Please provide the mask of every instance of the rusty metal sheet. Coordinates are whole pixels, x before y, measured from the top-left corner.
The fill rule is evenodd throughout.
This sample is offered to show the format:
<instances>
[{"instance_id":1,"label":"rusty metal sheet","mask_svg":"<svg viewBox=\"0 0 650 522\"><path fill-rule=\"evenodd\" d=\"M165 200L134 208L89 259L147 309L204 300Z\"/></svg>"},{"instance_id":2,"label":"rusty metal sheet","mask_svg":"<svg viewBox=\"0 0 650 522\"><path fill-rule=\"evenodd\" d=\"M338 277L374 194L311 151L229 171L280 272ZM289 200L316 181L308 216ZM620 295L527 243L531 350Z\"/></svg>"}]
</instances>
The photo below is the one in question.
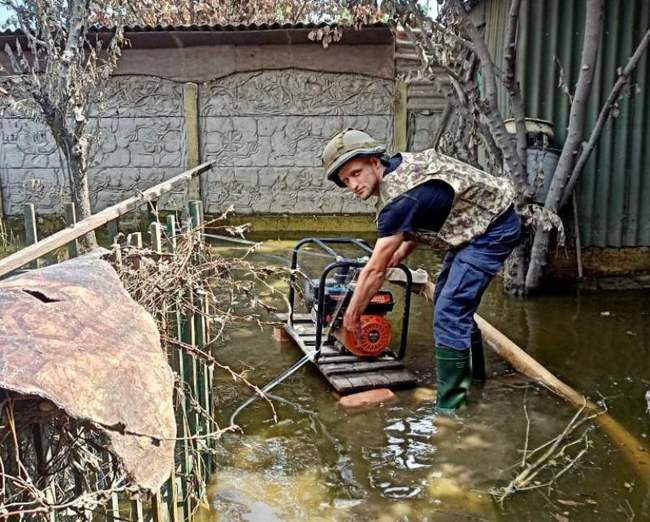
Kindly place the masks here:
<instances>
[{"instance_id":1,"label":"rusty metal sheet","mask_svg":"<svg viewBox=\"0 0 650 522\"><path fill-rule=\"evenodd\" d=\"M152 317L129 296L112 267L98 257L83 257L17 276L0 283L0 387L27 395L35 395L48 399L73 417L90 421L107 434L112 444L112 450L123 462L126 470L138 485L156 491L169 476L173 464L176 429L172 398L173 376L161 347L159 333Z\"/></svg>"}]
</instances>

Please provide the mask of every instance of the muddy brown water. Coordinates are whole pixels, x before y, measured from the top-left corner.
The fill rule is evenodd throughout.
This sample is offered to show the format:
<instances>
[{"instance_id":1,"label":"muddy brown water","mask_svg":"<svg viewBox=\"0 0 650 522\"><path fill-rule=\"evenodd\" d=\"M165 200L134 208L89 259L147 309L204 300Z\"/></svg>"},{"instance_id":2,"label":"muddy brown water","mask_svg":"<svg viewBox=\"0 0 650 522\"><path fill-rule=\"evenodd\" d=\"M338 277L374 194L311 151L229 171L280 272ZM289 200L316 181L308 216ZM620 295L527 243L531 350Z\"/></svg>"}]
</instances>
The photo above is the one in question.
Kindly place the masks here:
<instances>
[{"instance_id":1,"label":"muddy brown water","mask_svg":"<svg viewBox=\"0 0 650 522\"><path fill-rule=\"evenodd\" d=\"M530 421L529 449L538 446L561 431L576 411L552 394L509 372L493 354L487 353L492 376L484 386L473 387L471 405L457 422L433 414L435 377L431 341L432 307L418 297L413 299L406 364L419 376L419 389L397 391L398 402L361 412L347 412L337 405L326 382L313 367L305 368L274 389L277 423L269 406L259 400L237 418L245 433L225 436L218 445L218 467L211 490L209 521L412 521L501 520L532 521L650 520L650 494L622 455L597 427L589 432L589 448L584 458L551 487L518 493L499 506L488 492L509 482L522 455L526 433L525 403ZM605 398L611 414L644 444L650 443L650 415L646 412L645 391L650 389L650 291L569 293L521 300L504 296L495 280L483 300L480 313L564 381L596 400ZM270 328L234 327L227 342L217 350L220 361L242 371L258 385L270 381L299 358L302 352L290 342L274 342ZM217 385L222 424L251 393L220 373ZM282 263L276 256L286 257L295 240L271 241L258 256L261 261ZM440 259L425 250L417 250L409 265L434 271ZM316 258L305 264L316 272L323 262ZM236 249L224 247L224 253L236 253Z\"/></svg>"}]
</instances>

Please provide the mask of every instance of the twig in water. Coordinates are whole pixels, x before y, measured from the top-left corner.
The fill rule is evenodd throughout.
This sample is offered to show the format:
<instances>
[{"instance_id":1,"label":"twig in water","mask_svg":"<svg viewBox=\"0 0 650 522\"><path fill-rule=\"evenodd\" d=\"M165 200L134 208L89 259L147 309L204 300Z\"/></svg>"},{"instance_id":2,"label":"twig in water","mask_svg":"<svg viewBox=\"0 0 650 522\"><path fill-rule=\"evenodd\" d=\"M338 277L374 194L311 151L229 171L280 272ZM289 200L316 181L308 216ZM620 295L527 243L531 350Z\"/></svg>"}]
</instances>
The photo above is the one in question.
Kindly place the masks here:
<instances>
[{"instance_id":1,"label":"twig in water","mask_svg":"<svg viewBox=\"0 0 650 522\"><path fill-rule=\"evenodd\" d=\"M521 466L523 469L526 465L526 461L528 452L529 439L530 429L530 419L527 410L526 402L527 392L527 388L524 394L524 402L523 407L527 425L526 426L526 430L525 443L522 458Z\"/></svg>"},{"instance_id":2,"label":"twig in water","mask_svg":"<svg viewBox=\"0 0 650 522\"><path fill-rule=\"evenodd\" d=\"M588 435L593 426L588 426L575 438L570 437L583 425L599 415L603 414L606 410L583 416L586 409L586 402L572 418L560 434L531 451L528 450L530 434L530 420L525 402L524 403L524 413L527 421L526 436L523 456L519 466L521 470L505 487L495 488L490 492L502 506L505 500L517 492L535 490L546 487L551 488L555 482L575 466L592 446ZM568 451L578 445L583 446L574 456L569 456ZM546 480L535 480L539 477L550 472L550 477ZM565 463L559 471L552 471L560 462ZM541 452L540 456L531 461L532 456Z\"/></svg>"}]
</instances>

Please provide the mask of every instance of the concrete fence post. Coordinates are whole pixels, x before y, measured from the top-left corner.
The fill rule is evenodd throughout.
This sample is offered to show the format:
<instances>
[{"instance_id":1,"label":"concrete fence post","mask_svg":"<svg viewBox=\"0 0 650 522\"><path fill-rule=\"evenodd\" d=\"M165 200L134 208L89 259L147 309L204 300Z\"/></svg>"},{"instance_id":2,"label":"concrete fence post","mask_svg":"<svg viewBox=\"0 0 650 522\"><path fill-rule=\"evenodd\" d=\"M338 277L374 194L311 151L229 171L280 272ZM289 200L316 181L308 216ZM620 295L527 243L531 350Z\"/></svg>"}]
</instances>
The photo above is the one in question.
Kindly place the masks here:
<instances>
[{"instance_id":1,"label":"concrete fence post","mask_svg":"<svg viewBox=\"0 0 650 522\"><path fill-rule=\"evenodd\" d=\"M184 84L183 89L183 113L185 133L185 144L187 151L187 161L186 168L190 169L199 165L200 159L199 118L198 93L198 85L194 83L189 82ZM189 182L187 195L189 200L201 200L201 179L198 177L193 179Z\"/></svg>"}]
</instances>

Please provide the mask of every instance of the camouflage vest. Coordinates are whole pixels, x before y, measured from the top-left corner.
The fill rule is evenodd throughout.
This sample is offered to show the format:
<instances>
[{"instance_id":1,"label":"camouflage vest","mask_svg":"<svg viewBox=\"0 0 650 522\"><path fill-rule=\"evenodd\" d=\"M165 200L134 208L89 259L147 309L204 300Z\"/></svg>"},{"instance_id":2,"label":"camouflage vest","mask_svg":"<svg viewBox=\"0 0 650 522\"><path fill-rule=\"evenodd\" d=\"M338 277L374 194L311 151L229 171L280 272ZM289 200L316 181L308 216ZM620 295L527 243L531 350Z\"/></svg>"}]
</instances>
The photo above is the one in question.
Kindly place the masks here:
<instances>
[{"instance_id":1,"label":"camouflage vest","mask_svg":"<svg viewBox=\"0 0 650 522\"><path fill-rule=\"evenodd\" d=\"M437 248L452 249L458 248L485 232L490 224L514 202L515 192L508 178L492 176L463 162L430 149L417 153L403 153L400 166L384 178L380 185L377 206L377 220L382 210L393 200L416 186L431 180L441 180L451 186L455 194L453 203L447 218L437 233L429 230L420 230L406 234L406 238L430 245Z\"/></svg>"}]
</instances>

